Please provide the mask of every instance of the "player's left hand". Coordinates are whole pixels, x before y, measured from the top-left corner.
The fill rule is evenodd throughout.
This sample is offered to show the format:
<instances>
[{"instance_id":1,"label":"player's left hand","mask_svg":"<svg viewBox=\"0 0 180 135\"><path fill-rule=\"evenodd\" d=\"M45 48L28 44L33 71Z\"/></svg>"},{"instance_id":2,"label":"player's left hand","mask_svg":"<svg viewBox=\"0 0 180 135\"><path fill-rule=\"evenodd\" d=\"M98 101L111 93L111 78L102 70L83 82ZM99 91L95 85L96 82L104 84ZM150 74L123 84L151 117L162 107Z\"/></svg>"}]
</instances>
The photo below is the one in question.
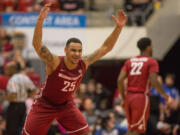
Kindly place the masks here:
<instances>
[{"instance_id":1,"label":"player's left hand","mask_svg":"<svg viewBox=\"0 0 180 135\"><path fill-rule=\"evenodd\" d=\"M117 15L117 17L113 15L112 16L113 19L118 27L123 27L126 23L127 18L125 13L121 10L118 10Z\"/></svg>"}]
</instances>

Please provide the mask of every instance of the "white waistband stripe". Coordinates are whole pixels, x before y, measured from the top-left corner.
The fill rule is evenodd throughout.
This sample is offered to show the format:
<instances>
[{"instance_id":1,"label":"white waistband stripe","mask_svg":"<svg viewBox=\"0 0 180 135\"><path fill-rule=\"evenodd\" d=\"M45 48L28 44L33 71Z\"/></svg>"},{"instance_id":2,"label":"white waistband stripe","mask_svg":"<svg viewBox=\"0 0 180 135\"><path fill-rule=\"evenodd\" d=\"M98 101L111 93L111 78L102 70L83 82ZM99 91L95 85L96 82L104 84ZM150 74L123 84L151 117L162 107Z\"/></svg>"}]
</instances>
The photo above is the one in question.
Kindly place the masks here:
<instances>
[{"instance_id":1,"label":"white waistband stripe","mask_svg":"<svg viewBox=\"0 0 180 135\"><path fill-rule=\"evenodd\" d=\"M24 126L24 130L26 135L30 135L26 130Z\"/></svg>"},{"instance_id":2,"label":"white waistband stripe","mask_svg":"<svg viewBox=\"0 0 180 135\"><path fill-rule=\"evenodd\" d=\"M145 127L145 116L148 106L149 99L148 98L147 94L145 94L145 105L142 116L138 122L129 126L132 128L136 126L140 125L141 122L143 122L143 126Z\"/></svg>"}]
</instances>

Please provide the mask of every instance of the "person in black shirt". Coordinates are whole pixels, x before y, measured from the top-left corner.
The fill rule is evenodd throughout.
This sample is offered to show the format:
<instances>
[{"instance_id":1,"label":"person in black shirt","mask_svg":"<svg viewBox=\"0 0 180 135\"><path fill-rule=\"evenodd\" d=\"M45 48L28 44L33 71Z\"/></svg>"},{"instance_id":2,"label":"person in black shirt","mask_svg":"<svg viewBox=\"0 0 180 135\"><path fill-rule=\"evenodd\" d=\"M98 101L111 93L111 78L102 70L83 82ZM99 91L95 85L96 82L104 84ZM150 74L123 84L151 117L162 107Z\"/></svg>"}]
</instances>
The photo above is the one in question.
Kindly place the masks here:
<instances>
[{"instance_id":1,"label":"person in black shirt","mask_svg":"<svg viewBox=\"0 0 180 135\"><path fill-rule=\"evenodd\" d=\"M60 10L66 12L79 13L83 13L84 7L84 2L81 0L59 0Z\"/></svg>"}]
</instances>

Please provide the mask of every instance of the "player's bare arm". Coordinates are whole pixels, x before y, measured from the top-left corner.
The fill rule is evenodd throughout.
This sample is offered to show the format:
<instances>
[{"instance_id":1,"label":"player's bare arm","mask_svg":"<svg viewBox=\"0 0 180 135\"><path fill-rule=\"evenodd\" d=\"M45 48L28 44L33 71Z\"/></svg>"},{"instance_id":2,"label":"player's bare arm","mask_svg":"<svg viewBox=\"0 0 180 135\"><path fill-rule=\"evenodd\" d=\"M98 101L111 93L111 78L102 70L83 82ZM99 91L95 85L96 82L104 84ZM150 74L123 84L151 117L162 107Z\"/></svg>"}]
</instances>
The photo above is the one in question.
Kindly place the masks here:
<instances>
[{"instance_id":1,"label":"player's bare arm","mask_svg":"<svg viewBox=\"0 0 180 135\"><path fill-rule=\"evenodd\" d=\"M118 14L116 18L113 14L112 17L114 21L115 21L116 25L115 29L113 31L105 41L101 47L91 54L84 57L83 58L84 62L86 63L86 67L87 67L92 64L96 61L102 57L110 51L111 51L115 44L119 36L122 29L126 22L126 16L124 12L120 10L118 10Z\"/></svg>"},{"instance_id":2,"label":"player's bare arm","mask_svg":"<svg viewBox=\"0 0 180 135\"><path fill-rule=\"evenodd\" d=\"M176 103L175 102L175 100L166 94L162 88L162 87L158 81L157 78L157 73L150 73L150 80L153 88L154 88L163 96L165 100L167 105L170 107L172 107L172 104Z\"/></svg>"},{"instance_id":3,"label":"player's bare arm","mask_svg":"<svg viewBox=\"0 0 180 135\"><path fill-rule=\"evenodd\" d=\"M122 105L124 106L125 95L124 84L124 80L125 80L127 76L127 72L125 71L121 71L121 72L118 78L117 83L118 90L119 90L121 95L122 101Z\"/></svg>"},{"instance_id":4,"label":"player's bare arm","mask_svg":"<svg viewBox=\"0 0 180 135\"><path fill-rule=\"evenodd\" d=\"M46 70L47 74L50 74L55 70L58 65L60 61L58 57L58 56L55 55L50 52L48 48L44 45L43 46L42 39L42 28L44 20L47 16L49 9L51 5L52 4L47 4L41 9L40 13L39 17L38 17L34 32L33 39L33 45L38 55L46 64Z\"/></svg>"},{"instance_id":5,"label":"player's bare arm","mask_svg":"<svg viewBox=\"0 0 180 135\"><path fill-rule=\"evenodd\" d=\"M158 81L157 79L157 75L158 77L157 73L153 72L151 73L150 74L150 81L152 85L152 87L156 89L165 99L167 101L169 97L164 91L162 88L162 87Z\"/></svg>"}]
</instances>

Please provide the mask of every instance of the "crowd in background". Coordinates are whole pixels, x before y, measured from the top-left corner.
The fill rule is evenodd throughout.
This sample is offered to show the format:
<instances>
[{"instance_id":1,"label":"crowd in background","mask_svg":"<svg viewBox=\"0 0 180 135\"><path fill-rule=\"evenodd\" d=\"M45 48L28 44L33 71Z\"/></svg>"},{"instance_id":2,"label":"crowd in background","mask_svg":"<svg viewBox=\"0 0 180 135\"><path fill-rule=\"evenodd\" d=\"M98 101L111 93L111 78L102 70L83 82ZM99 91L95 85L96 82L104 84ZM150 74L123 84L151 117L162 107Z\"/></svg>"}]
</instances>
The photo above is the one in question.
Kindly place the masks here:
<instances>
[{"instance_id":1,"label":"crowd in background","mask_svg":"<svg viewBox=\"0 0 180 135\"><path fill-rule=\"evenodd\" d=\"M84 8L84 1L82 0L49 0L16 0L1 0L0 3L0 12L39 12L42 6L46 3L53 3L51 10L51 11L56 12L69 12L73 11L73 13L77 12L78 13L82 13L82 12Z\"/></svg>"},{"instance_id":2,"label":"crowd in background","mask_svg":"<svg viewBox=\"0 0 180 135\"><path fill-rule=\"evenodd\" d=\"M12 12L39 12L42 6L46 3L53 2L53 4L51 8L51 12L80 14L87 12L94 11L98 12L99 10L95 0L43 0L45 1L39 0L1 0L0 3L0 13L3 12L11 13ZM141 26L145 24L145 23L154 11L154 9L158 9L162 0L122 0L123 2L122 7L118 7L123 9L127 14L128 18L127 23L128 26L134 25ZM107 3L107 11L111 11L111 14L115 12L110 10L114 10L114 7L107 1L104 2Z\"/></svg>"},{"instance_id":3,"label":"crowd in background","mask_svg":"<svg viewBox=\"0 0 180 135\"><path fill-rule=\"evenodd\" d=\"M8 111L12 103L14 106L14 102L22 102L26 106L20 107L25 110L25 114L22 115L22 119L19 120L19 130L21 130L23 125L26 114L28 113L34 100L35 95L41 85L40 78L38 74L34 73L33 67L29 61L24 59L21 53L23 50L23 46L16 46L12 35L6 32L5 28L1 28L0 31L0 82L0 135L6 135L8 126L8 122L12 123L13 118L14 114L18 114L13 111L8 112ZM127 122L124 110L121 105L121 98L119 90L110 90L104 87L101 83L97 82L93 79L89 78L87 82L82 82L78 90L74 95L74 99L77 105L80 109L85 117L89 125L91 132L95 135L122 135L126 133L127 129ZM178 135L179 130L180 118L180 107L172 110L166 107L163 97L155 90L152 88L150 92L151 94L151 104L150 117L148 123L147 135ZM24 100L16 98L8 98L9 94L10 96L15 88L8 84L15 78L17 78L17 74L25 75L30 79L29 84L23 97ZM175 76L174 74L167 74L164 80L159 75L159 80L167 94L179 101L179 90L174 86ZM48 135L55 135L62 134L66 135L66 131L57 121L53 121L48 133ZM18 78L16 83L23 85L23 89L26 83L24 78L19 82L20 79ZM124 83L125 87L127 84L127 79ZM15 92L19 92L17 89ZM22 98L22 95L19 96Z\"/></svg>"}]
</instances>

